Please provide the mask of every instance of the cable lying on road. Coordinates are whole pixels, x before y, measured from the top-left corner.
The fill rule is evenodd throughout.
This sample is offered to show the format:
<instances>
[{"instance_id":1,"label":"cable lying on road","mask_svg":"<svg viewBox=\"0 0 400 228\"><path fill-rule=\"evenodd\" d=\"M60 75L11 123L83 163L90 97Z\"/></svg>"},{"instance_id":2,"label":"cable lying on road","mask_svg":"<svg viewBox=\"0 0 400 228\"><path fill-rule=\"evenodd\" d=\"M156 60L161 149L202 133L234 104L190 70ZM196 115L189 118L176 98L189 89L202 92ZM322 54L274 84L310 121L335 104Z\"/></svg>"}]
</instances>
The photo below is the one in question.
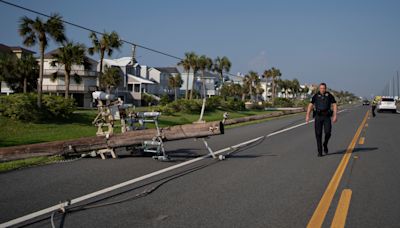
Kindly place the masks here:
<instances>
[{"instance_id":1,"label":"cable lying on road","mask_svg":"<svg viewBox=\"0 0 400 228\"><path fill-rule=\"evenodd\" d=\"M118 187L110 187L91 194L91 196L83 196L76 199L65 201L56 206L51 207L10 221L6 223L0 224L0 227L6 227L26 222L30 220L29 224L24 224L24 226L32 225L50 219L52 225L55 225L54 220L61 215L61 226L64 222L66 214L77 212L90 209L108 206L133 200L144 197L154 192L163 185L173 180L217 163L220 160L212 160L212 163L197 166L155 181L118 193L113 194L110 196L104 197L95 201L81 205L73 206L73 205L96 196L107 193L139 181L138 179L143 180L147 178L136 178L130 181L119 184ZM215 154L222 154L233 150L233 152L237 151L242 148L250 146L257 142L257 144L265 138L265 135L257 138L232 146L216 151ZM155 183L160 182L159 184L133 196L123 199L105 203L95 204L95 203L109 199ZM177 164L177 165L160 170L147 175L148 178L165 172L170 170L202 160L210 156L206 155L201 157ZM40 218L33 221L32 219L40 217Z\"/></svg>"},{"instance_id":2,"label":"cable lying on road","mask_svg":"<svg viewBox=\"0 0 400 228\"><path fill-rule=\"evenodd\" d=\"M62 218L59 227L62 227L64 222L65 222L65 218L66 214L76 213L77 212L97 208L109 206L127 202L141 198L150 195L162 186L167 183L171 181L199 170L210 166L215 164L219 161L214 159L212 163L202 165L177 173L165 178L140 186L139 188L161 181L161 182L156 185L145 190L133 196L118 200L104 203L94 204L97 202L109 199L115 197L119 195L124 194L136 189L136 188L124 191L125 192L115 194L99 200L84 205L80 205L72 207L66 207L63 211L59 210L52 213L50 217L51 223L53 228L55 228L55 219L57 214L62 216Z\"/></svg>"}]
</instances>

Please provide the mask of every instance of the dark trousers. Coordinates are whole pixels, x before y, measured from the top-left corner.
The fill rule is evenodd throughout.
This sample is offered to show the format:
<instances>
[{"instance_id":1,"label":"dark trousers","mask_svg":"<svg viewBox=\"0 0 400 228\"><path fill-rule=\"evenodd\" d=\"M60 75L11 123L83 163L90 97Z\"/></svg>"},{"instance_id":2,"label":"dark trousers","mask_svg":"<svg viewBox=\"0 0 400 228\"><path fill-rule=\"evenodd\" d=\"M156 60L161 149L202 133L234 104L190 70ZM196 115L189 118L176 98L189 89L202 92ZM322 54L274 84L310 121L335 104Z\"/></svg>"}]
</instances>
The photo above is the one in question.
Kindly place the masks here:
<instances>
[{"instance_id":1,"label":"dark trousers","mask_svg":"<svg viewBox=\"0 0 400 228\"><path fill-rule=\"evenodd\" d=\"M376 115L375 113L376 105L372 105L372 114L374 118Z\"/></svg>"},{"instance_id":2,"label":"dark trousers","mask_svg":"<svg viewBox=\"0 0 400 228\"><path fill-rule=\"evenodd\" d=\"M327 145L329 140L331 136L331 128L332 130L331 117L328 115L316 115L315 120L315 134L317 142L318 153L322 153L322 132L324 129L325 137L324 144L326 144Z\"/></svg>"}]
</instances>

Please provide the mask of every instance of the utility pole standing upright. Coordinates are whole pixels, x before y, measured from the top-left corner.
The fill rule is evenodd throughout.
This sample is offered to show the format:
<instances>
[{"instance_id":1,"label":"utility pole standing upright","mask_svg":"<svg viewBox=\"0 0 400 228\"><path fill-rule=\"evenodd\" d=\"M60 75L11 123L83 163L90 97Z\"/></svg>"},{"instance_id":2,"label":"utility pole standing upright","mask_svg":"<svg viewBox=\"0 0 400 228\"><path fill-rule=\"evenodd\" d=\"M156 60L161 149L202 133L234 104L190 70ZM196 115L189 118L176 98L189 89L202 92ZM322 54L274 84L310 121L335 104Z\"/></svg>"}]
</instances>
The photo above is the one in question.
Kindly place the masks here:
<instances>
[{"instance_id":1,"label":"utility pole standing upright","mask_svg":"<svg viewBox=\"0 0 400 228\"><path fill-rule=\"evenodd\" d=\"M392 93L394 99L395 96L395 76L393 76L392 87Z\"/></svg>"},{"instance_id":2,"label":"utility pole standing upright","mask_svg":"<svg viewBox=\"0 0 400 228\"><path fill-rule=\"evenodd\" d=\"M399 101L400 99L400 84L399 77L399 73L397 70L397 94Z\"/></svg>"}]
</instances>

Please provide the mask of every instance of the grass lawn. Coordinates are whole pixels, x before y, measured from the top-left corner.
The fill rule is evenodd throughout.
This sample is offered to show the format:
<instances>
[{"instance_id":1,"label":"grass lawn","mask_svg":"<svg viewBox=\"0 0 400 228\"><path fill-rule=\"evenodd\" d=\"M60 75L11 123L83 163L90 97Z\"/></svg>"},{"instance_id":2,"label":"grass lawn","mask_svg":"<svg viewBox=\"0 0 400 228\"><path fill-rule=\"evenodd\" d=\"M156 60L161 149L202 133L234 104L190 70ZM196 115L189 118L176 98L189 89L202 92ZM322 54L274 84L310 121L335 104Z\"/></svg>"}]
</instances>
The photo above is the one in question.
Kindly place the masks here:
<instances>
[{"instance_id":1,"label":"grass lawn","mask_svg":"<svg viewBox=\"0 0 400 228\"><path fill-rule=\"evenodd\" d=\"M97 110L79 110L74 113L71 119L60 121L52 121L41 123L28 123L12 120L6 117L0 116L0 147L14 146L19 145L70 139L90 136L94 136L97 130L95 126L91 125L93 120L97 114ZM160 123L161 127L191 123L199 119L199 114L191 114L177 113L170 116L160 116ZM270 111L256 110L249 111L229 112L230 118L234 118L255 115L265 113ZM204 118L207 121L211 121L222 120L222 116L225 111L223 110L217 110L215 111L205 113ZM151 110L151 108L141 108L136 110L138 111ZM120 132L119 123L115 128L116 133Z\"/></svg>"},{"instance_id":2,"label":"grass lawn","mask_svg":"<svg viewBox=\"0 0 400 228\"><path fill-rule=\"evenodd\" d=\"M64 158L61 156L48 156L50 157L44 156L38 156L40 157L36 157L18 160L0 163L0 172L10 171L12 170L29 167L34 166L42 165L62 160Z\"/></svg>"}]
</instances>

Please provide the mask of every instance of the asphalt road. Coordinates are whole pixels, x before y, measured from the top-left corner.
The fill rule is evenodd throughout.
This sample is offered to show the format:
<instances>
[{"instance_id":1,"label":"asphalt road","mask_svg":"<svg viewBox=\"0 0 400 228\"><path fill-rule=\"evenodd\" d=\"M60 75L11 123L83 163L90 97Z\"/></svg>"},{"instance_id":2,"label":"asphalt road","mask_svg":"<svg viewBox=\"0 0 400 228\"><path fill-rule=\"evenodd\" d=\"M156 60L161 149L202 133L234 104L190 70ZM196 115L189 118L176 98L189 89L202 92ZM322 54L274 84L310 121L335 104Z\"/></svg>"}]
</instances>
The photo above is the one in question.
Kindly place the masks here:
<instances>
[{"instance_id":1,"label":"asphalt road","mask_svg":"<svg viewBox=\"0 0 400 228\"><path fill-rule=\"evenodd\" d=\"M56 226L61 223L66 227L306 227L314 217L325 228L344 218L346 227L400 227L400 151L400 114L378 113L376 118L366 118L368 107L351 107L340 113L338 122L333 125L333 135L329 145L330 153L323 157L317 157L316 146L312 124L299 126L272 136L264 138L239 149L233 149L225 161L217 161L207 158L119 189L80 204L83 208L78 207L72 208L65 214L56 213L54 219ZM159 162L147 157L123 157L119 159L82 159L77 161L30 168L0 174L0 223L31 213L69 199L75 198L198 157L207 153L201 141L183 140L167 143L166 148L174 158L174 162ZM294 115L257 124L230 129L223 135L210 138L209 143L213 149L217 150L304 123L304 115ZM24 224L30 227L52 227L48 214ZM321 212L319 204L327 207L326 213ZM343 192L351 193L351 197L341 197ZM333 180L338 180L336 188L331 186ZM343 172L338 174L342 166Z\"/></svg>"}]
</instances>

